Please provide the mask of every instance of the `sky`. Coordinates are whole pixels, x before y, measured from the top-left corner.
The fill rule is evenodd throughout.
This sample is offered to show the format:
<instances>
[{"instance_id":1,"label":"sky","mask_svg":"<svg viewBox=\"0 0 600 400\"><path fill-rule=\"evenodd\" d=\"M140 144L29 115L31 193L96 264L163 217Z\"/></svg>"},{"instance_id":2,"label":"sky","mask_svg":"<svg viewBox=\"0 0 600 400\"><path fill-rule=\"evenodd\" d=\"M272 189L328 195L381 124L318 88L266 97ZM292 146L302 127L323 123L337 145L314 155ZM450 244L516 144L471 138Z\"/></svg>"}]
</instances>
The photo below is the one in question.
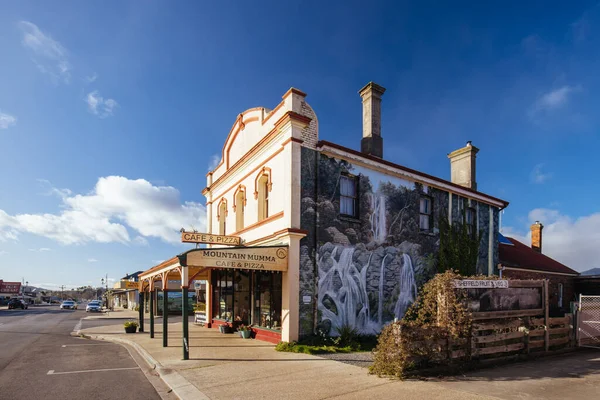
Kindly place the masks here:
<instances>
[{"instance_id":1,"label":"sky","mask_svg":"<svg viewBox=\"0 0 600 400\"><path fill-rule=\"evenodd\" d=\"M500 2L381 2L335 1L269 2L115 1L97 2L63 1L53 4L25 1L0 2L0 279L22 281L45 287L99 285L102 277L114 280L134 271L144 270L190 247L179 242L179 228L204 228L206 171L217 161L224 141L239 112L258 105L273 109L290 86L303 90L319 119L320 138L359 150L362 131L360 88L372 80L387 88L382 105L382 131L385 159L447 179L451 176L447 154L471 140L480 150L477 161L478 190L511 202L502 216L502 231L528 243L529 224L538 219L545 225L543 252L580 271L600 266L600 186L598 182L600 138L600 7L597 2L508 1Z\"/></svg>"}]
</instances>

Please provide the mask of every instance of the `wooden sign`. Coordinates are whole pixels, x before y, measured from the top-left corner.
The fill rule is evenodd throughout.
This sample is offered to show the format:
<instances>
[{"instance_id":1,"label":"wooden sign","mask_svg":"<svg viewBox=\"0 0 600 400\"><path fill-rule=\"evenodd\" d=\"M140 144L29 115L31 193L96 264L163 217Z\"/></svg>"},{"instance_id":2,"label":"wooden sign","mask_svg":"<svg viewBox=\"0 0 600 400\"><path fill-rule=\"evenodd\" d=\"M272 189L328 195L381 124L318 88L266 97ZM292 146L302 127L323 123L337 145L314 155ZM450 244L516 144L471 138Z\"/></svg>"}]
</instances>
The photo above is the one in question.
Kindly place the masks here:
<instances>
[{"instance_id":1,"label":"wooden sign","mask_svg":"<svg viewBox=\"0 0 600 400\"><path fill-rule=\"evenodd\" d=\"M508 280L470 280L466 279L464 280L455 280L454 283L455 288L464 289L469 289L492 288L509 288Z\"/></svg>"},{"instance_id":2,"label":"wooden sign","mask_svg":"<svg viewBox=\"0 0 600 400\"><path fill-rule=\"evenodd\" d=\"M241 238L237 236L232 236L220 235L204 233L192 232L187 232L185 231L181 233L181 241L185 243L198 243L215 244L237 246L241 246Z\"/></svg>"},{"instance_id":3,"label":"wooden sign","mask_svg":"<svg viewBox=\"0 0 600 400\"><path fill-rule=\"evenodd\" d=\"M287 271L288 267L288 246L266 246L264 247L244 247L232 248L210 249L201 249L187 253L186 266L192 266L226 268L254 270L277 271Z\"/></svg>"}]
</instances>

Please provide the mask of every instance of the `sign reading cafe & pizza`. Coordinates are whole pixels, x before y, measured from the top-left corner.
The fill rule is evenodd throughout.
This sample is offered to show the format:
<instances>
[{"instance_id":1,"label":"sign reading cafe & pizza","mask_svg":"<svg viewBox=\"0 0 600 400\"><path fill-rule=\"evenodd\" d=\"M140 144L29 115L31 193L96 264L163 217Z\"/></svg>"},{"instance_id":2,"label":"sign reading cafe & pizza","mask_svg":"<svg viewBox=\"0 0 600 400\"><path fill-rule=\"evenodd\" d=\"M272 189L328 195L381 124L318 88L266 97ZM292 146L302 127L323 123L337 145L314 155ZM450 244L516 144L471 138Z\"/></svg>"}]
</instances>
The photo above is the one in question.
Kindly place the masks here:
<instances>
[{"instance_id":1,"label":"sign reading cafe & pizza","mask_svg":"<svg viewBox=\"0 0 600 400\"><path fill-rule=\"evenodd\" d=\"M190 232L182 231L181 234L181 241L185 243L198 243L215 244L237 246L241 246L241 238L237 236L232 236L212 234L206 233Z\"/></svg>"},{"instance_id":2,"label":"sign reading cafe & pizza","mask_svg":"<svg viewBox=\"0 0 600 400\"><path fill-rule=\"evenodd\" d=\"M475 280L466 279L462 280L454 280L454 287L460 289L469 289L492 288L508 288L509 284L507 280Z\"/></svg>"},{"instance_id":3,"label":"sign reading cafe & pizza","mask_svg":"<svg viewBox=\"0 0 600 400\"><path fill-rule=\"evenodd\" d=\"M241 247L235 248L201 249L186 254L187 259L186 264L190 266L211 267L241 269L273 271L287 271L288 267L288 246L269 246L267 247Z\"/></svg>"}]
</instances>

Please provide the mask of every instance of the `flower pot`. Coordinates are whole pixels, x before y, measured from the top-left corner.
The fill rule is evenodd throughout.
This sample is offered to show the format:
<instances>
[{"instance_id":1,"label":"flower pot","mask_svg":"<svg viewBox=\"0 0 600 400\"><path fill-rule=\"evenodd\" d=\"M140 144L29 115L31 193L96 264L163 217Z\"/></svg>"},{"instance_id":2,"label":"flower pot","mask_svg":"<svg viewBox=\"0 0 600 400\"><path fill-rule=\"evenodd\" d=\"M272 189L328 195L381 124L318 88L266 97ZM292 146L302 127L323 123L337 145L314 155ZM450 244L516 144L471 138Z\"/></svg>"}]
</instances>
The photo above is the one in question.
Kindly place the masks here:
<instances>
[{"instance_id":1,"label":"flower pot","mask_svg":"<svg viewBox=\"0 0 600 400\"><path fill-rule=\"evenodd\" d=\"M135 326L129 326L124 328L126 333L136 333L137 329L137 327Z\"/></svg>"},{"instance_id":2,"label":"flower pot","mask_svg":"<svg viewBox=\"0 0 600 400\"><path fill-rule=\"evenodd\" d=\"M245 339L250 339L252 335L252 331L250 330L243 330L245 331L240 331L240 336Z\"/></svg>"},{"instance_id":3,"label":"flower pot","mask_svg":"<svg viewBox=\"0 0 600 400\"><path fill-rule=\"evenodd\" d=\"M220 325L219 328L220 333L230 333L230 329L228 325Z\"/></svg>"}]
</instances>

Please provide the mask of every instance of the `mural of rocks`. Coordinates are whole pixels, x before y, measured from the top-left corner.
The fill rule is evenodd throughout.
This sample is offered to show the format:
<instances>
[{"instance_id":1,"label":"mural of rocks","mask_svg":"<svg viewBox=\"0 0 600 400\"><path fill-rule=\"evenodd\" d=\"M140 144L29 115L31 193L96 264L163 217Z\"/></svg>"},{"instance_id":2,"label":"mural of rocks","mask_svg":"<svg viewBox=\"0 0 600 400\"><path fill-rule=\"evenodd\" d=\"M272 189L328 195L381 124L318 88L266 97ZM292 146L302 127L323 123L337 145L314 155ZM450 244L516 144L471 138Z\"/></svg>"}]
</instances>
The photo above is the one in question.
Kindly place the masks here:
<instances>
[{"instance_id":1,"label":"mural of rocks","mask_svg":"<svg viewBox=\"0 0 600 400\"><path fill-rule=\"evenodd\" d=\"M446 192L352 165L348 162L327 157L312 150L302 148L302 173L301 226L309 233L301 242L300 291L300 335L308 335L318 329L330 335L336 335L341 327L349 325L366 334L376 334L388 323L403 316L416 297L419 288L436 273L436 251L439 245L437 217L448 211L450 195ZM358 184L357 206L359 211L356 217L340 215L339 185L340 177L345 174L356 177ZM421 232L419 225L419 200L422 195L431 196L433 204L433 225L431 232ZM489 224L489 209L485 205L478 213L480 228L487 231ZM480 252L480 265L487 266L487 244Z\"/></svg>"}]
</instances>

